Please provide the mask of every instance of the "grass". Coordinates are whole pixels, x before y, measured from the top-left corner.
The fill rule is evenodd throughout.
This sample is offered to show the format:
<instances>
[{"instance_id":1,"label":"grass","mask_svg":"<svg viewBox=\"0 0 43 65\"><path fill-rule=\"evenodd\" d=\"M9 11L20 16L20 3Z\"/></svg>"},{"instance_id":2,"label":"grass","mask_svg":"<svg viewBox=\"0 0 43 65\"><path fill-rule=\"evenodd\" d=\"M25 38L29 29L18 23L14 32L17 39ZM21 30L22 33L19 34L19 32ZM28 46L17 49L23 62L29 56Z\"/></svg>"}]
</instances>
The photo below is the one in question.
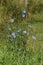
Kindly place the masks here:
<instances>
[{"instance_id":1,"label":"grass","mask_svg":"<svg viewBox=\"0 0 43 65\"><path fill-rule=\"evenodd\" d=\"M1 5L0 3L0 65L43 65L43 12L39 14L35 14L34 13L32 22L26 21L29 19L23 19L23 21L19 15L18 19L19 18L19 20L17 19L14 23L9 23L9 19L11 19L12 15L13 13L14 15L13 11L14 13L14 9L16 11L13 7L14 7L14 5L18 5L18 3L21 5L22 4L22 0L20 2L20 3L18 1L14 0L10 2L9 1L4 4ZM14 39L13 37L9 38L6 36L12 33L13 32L15 32L19 29L21 29L21 32L17 34L21 35L19 36L18 36ZM24 29L25 30L29 33L29 35L23 34ZM11 27L11 30L9 30L8 31L7 26ZM32 29L29 28L28 25L32 25ZM33 39L32 36L35 36L36 38L37 39ZM24 7L22 8L21 9L21 10L25 8ZM19 7L25 6L23 5L21 6ZM10 7L11 5L12 7Z\"/></svg>"},{"instance_id":2,"label":"grass","mask_svg":"<svg viewBox=\"0 0 43 65\"><path fill-rule=\"evenodd\" d=\"M41 21L39 22L39 20L37 22L34 21L30 23L30 22L28 22L24 20L23 21L14 22L14 24L10 24L10 23L8 23L6 24L6 23L0 24L0 65L43 65L43 22L42 22ZM22 29L21 33L19 33L21 35L15 39L13 39L13 41L11 41L6 37L7 36L7 34L10 34L10 32L15 31L20 28ZM29 35L25 35L25 34L23 34L23 30L27 30L29 32ZM8 30L6 30L6 27L9 26L11 27L12 31L8 31ZM35 40L31 38L32 35L35 35L36 36L36 40ZM28 25L32 25L32 29L29 28ZM37 20L37 16L35 20ZM24 41L21 41L21 40L24 40ZM20 51L19 49L21 49ZM16 44L15 41L16 41ZM42 17L41 17L42 18ZM42 20L42 19L41 19ZM24 42L25 41L25 42Z\"/></svg>"}]
</instances>

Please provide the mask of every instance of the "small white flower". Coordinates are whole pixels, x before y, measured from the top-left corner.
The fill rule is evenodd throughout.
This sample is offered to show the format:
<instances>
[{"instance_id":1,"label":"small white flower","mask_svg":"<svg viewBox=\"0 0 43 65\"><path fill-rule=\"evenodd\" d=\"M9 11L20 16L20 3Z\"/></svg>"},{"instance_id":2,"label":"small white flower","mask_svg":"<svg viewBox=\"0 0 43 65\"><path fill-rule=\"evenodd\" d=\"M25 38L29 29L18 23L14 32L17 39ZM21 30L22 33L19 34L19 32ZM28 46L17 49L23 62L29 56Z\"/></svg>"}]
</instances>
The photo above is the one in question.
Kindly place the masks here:
<instances>
[{"instance_id":1,"label":"small white flower","mask_svg":"<svg viewBox=\"0 0 43 65\"><path fill-rule=\"evenodd\" d=\"M25 30L24 29L23 33L28 35L29 33Z\"/></svg>"},{"instance_id":2,"label":"small white flower","mask_svg":"<svg viewBox=\"0 0 43 65\"><path fill-rule=\"evenodd\" d=\"M28 32L25 30L22 32L26 34Z\"/></svg>"},{"instance_id":3,"label":"small white flower","mask_svg":"<svg viewBox=\"0 0 43 65\"><path fill-rule=\"evenodd\" d=\"M14 21L14 19L10 19L10 22L13 23Z\"/></svg>"},{"instance_id":4,"label":"small white flower","mask_svg":"<svg viewBox=\"0 0 43 65\"><path fill-rule=\"evenodd\" d=\"M8 25L7 30L11 30L11 29Z\"/></svg>"},{"instance_id":5,"label":"small white flower","mask_svg":"<svg viewBox=\"0 0 43 65\"><path fill-rule=\"evenodd\" d=\"M22 17L25 17L26 15L26 10L23 10L22 13Z\"/></svg>"},{"instance_id":6,"label":"small white flower","mask_svg":"<svg viewBox=\"0 0 43 65\"><path fill-rule=\"evenodd\" d=\"M25 14L22 14L22 17L25 17Z\"/></svg>"},{"instance_id":7,"label":"small white flower","mask_svg":"<svg viewBox=\"0 0 43 65\"><path fill-rule=\"evenodd\" d=\"M7 29L10 30L11 30L11 28Z\"/></svg>"},{"instance_id":8,"label":"small white flower","mask_svg":"<svg viewBox=\"0 0 43 65\"><path fill-rule=\"evenodd\" d=\"M18 50L19 52L22 51L22 48L19 48Z\"/></svg>"},{"instance_id":9,"label":"small white flower","mask_svg":"<svg viewBox=\"0 0 43 65\"><path fill-rule=\"evenodd\" d=\"M16 38L16 35L13 31L11 35L15 38Z\"/></svg>"},{"instance_id":10,"label":"small white flower","mask_svg":"<svg viewBox=\"0 0 43 65\"><path fill-rule=\"evenodd\" d=\"M33 37L31 38L36 40L36 36L31 36Z\"/></svg>"},{"instance_id":11,"label":"small white flower","mask_svg":"<svg viewBox=\"0 0 43 65\"><path fill-rule=\"evenodd\" d=\"M20 29L18 30L17 31L17 32L21 32L21 29Z\"/></svg>"},{"instance_id":12,"label":"small white flower","mask_svg":"<svg viewBox=\"0 0 43 65\"><path fill-rule=\"evenodd\" d=\"M12 36L16 35L14 34L16 33L12 32Z\"/></svg>"},{"instance_id":13,"label":"small white flower","mask_svg":"<svg viewBox=\"0 0 43 65\"><path fill-rule=\"evenodd\" d=\"M26 13L26 10L23 10L23 13Z\"/></svg>"},{"instance_id":14,"label":"small white flower","mask_svg":"<svg viewBox=\"0 0 43 65\"><path fill-rule=\"evenodd\" d=\"M32 29L32 25L28 25L28 27Z\"/></svg>"}]
</instances>

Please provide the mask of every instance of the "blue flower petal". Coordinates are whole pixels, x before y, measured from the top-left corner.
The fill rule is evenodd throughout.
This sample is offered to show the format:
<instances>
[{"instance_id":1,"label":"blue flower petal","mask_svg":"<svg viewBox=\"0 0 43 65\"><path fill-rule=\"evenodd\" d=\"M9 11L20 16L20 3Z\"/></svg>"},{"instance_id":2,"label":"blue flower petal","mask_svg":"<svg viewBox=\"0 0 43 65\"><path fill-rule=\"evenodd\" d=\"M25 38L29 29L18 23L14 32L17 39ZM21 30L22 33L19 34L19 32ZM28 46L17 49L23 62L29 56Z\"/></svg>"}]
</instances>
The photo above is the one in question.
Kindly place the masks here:
<instances>
[{"instance_id":1,"label":"blue flower petal","mask_svg":"<svg viewBox=\"0 0 43 65\"><path fill-rule=\"evenodd\" d=\"M36 36L31 36L33 37L31 38L36 40Z\"/></svg>"}]
</instances>

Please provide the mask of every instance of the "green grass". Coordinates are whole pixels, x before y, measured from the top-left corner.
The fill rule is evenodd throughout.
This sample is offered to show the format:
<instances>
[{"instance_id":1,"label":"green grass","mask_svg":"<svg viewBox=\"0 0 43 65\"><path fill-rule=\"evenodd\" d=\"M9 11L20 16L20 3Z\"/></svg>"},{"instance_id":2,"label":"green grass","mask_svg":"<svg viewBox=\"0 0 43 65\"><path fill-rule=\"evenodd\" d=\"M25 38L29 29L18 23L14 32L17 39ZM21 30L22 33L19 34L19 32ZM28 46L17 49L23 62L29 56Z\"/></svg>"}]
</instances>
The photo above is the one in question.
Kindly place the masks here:
<instances>
[{"instance_id":1,"label":"green grass","mask_svg":"<svg viewBox=\"0 0 43 65\"><path fill-rule=\"evenodd\" d=\"M24 19L22 20L20 16L19 15L21 15L20 9L21 10L25 8L23 7L22 6L24 5L20 6L22 5L19 6L20 10L18 8L18 11L17 8L19 7L15 8L15 5L17 5L18 7L19 3L18 5L19 1L14 0L10 0L10 2L8 1L7 0L4 4L4 1L2 5L0 2L0 65L43 65L43 10L42 13L38 14L38 13L33 15L32 23L31 21L30 23L28 19ZM22 30L19 34L21 35L15 38L15 39L12 38L11 37L12 41L8 38L7 39L7 34L11 34L13 32L17 31L20 27ZM19 16L17 20L15 22L11 24L10 22L9 24L9 19L13 17L14 18L12 15L16 13L16 11L17 9L17 13L18 15L19 13L18 17ZM23 30L27 30L29 33L29 35L27 35L23 34ZM10 31L9 31L5 28L8 26L10 26L12 30ZM33 38L32 40L32 35L36 36L36 37L35 41ZM28 25L32 25L32 29L29 28ZM12 12L14 12L15 10L15 13ZM28 23L27 21L28 20Z\"/></svg>"},{"instance_id":2,"label":"green grass","mask_svg":"<svg viewBox=\"0 0 43 65\"><path fill-rule=\"evenodd\" d=\"M0 65L43 65L43 22L41 22L41 21L39 22L39 20L37 22L34 21L30 23L30 22L28 22L24 20L24 21L18 21L18 22L16 22L14 24L10 24L8 23L8 24L4 23L0 25ZM28 36L23 34L23 33L20 33L20 37L18 37L16 39L13 39L13 42L9 41L9 39L6 37L7 34L10 34L10 32L15 31L20 28L22 29L22 32L23 32L23 30L27 30L30 33ZM11 26L12 29L12 31L8 31L6 30L6 26ZM36 40L34 40L31 38L32 35L35 35L36 36ZM31 29L28 27L28 25L32 25L34 27ZM24 39L25 40L25 43L22 42L21 39ZM21 51L18 51L19 48L22 48L22 50ZM15 40L17 41L15 45ZM37 17L36 17L37 18ZM36 20L37 20L37 19Z\"/></svg>"}]
</instances>

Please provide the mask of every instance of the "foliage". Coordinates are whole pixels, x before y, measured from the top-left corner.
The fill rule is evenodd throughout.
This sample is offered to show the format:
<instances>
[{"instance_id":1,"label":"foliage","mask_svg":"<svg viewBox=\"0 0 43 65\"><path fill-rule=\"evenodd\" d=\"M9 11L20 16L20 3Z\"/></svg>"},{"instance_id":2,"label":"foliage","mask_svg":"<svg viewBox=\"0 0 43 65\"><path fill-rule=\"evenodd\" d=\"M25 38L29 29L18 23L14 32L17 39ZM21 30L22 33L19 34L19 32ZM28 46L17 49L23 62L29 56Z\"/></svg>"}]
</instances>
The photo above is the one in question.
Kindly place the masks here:
<instances>
[{"instance_id":1,"label":"foliage","mask_svg":"<svg viewBox=\"0 0 43 65\"><path fill-rule=\"evenodd\" d=\"M43 9L43 0L39 1L41 0L29 0L28 3L28 11L32 13L39 12Z\"/></svg>"},{"instance_id":2,"label":"foliage","mask_svg":"<svg viewBox=\"0 0 43 65\"><path fill-rule=\"evenodd\" d=\"M31 0L29 3L30 6L28 6L28 13L30 13L30 16L29 16L25 19L24 17L22 21L21 19L22 17L21 16L23 7L24 8L21 4L21 7L20 4L17 3L19 3L18 0L0 0L0 65L43 65L43 14L38 14L37 12L37 14L34 13L33 15L33 11L34 12L38 10L38 12L39 12L40 8L43 9L41 8L43 5L41 4L43 0L40 0L40 4L39 5L39 0ZM31 22L29 21L30 17L34 17L33 18L33 20ZM12 24L10 21L12 21L13 20ZM21 1L22 3L22 0Z\"/></svg>"}]
</instances>

